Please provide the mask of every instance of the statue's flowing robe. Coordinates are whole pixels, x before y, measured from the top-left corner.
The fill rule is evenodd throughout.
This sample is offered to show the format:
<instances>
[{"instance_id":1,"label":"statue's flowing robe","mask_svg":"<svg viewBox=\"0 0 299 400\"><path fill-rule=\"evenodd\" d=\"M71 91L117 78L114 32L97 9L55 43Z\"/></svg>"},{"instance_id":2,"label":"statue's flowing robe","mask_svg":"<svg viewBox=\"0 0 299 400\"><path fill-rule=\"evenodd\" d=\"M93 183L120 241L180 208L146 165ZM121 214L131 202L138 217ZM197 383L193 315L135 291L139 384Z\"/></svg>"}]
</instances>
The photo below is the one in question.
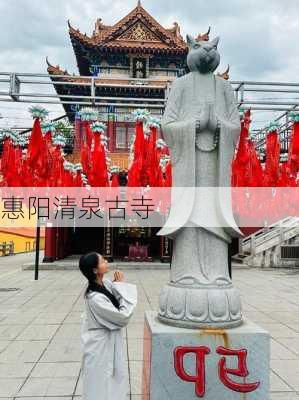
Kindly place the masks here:
<instances>
[{"instance_id":1,"label":"statue's flowing robe","mask_svg":"<svg viewBox=\"0 0 299 400\"><path fill-rule=\"evenodd\" d=\"M176 232L187 223L194 207L206 207L202 203L194 204L195 198L196 174L205 174L204 170L196 171L196 150L195 146L196 134L196 121L199 117L200 111L196 109L198 102L198 90L201 77L198 72L192 72L173 81L162 123L162 128L165 140L170 149L173 171L173 187L171 208L167 221L158 234L174 238ZM240 131L240 119L233 90L229 82L213 74L215 81L215 112L220 124L220 134L218 146L218 180L217 213L220 217L224 231L230 237L239 237L243 236L234 219L232 210L231 193L228 189L231 185L231 165ZM188 186L188 190L183 189Z\"/></svg>"},{"instance_id":2,"label":"statue's flowing robe","mask_svg":"<svg viewBox=\"0 0 299 400\"><path fill-rule=\"evenodd\" d=\"M109 298L102 293L94 292L89 292L85 300L86 308L85 313L82 314L83 321L81 327L81 347L83 352L82 365L82 376L83 388L82 399L87 400L97 400L101 399L110 400L126 400L129 389L128 380L128 372L124 346L122 328L127 325L133 313L137 303L137 291L135 285L123 282L115 282L105 279L103 282L107 289L117 297L120 303L119 311L112 303Z\"/></svg>"}]
</instances>

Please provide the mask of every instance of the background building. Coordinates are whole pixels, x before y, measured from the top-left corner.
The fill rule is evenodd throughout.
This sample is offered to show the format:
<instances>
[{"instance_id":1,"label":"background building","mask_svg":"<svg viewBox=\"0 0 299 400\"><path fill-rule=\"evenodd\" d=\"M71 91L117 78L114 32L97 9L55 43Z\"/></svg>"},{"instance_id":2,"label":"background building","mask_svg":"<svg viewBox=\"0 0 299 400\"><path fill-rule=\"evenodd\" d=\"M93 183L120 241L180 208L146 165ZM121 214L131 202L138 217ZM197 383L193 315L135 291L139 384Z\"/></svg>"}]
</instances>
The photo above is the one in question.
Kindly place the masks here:
<instances>
[{"instance_id":1,"label":"background building","mask_svg":"<svg viewBox=\"0 0 299 400\"><path fill-rule=\"evenodd\" d=\"M48 70L57 93L61 100L72 102L72 95L83 96L76 100L76 104L63 104L66 114L71 122L75 122L77 113L91 94L95 95L95 102L94 107L100 112L101 118L108 126L107 133L111 160L113 165L117 165L121 168L128 168L128 152L134 130L131 112L142 106L150 109L152 114L162 116L168 89L175 78L185 73L187 69L186 60L188 49L180 33L180 27L176 22L172 28L167 29L161 26L139 3L132 11L113 26L104 25L101 19L97 19L92 35L88 36L69 24L69 33L77 63L80 77L73 78L68 72L63 70L58 66L53 66L48 61ZM75 132L73 155L69 157L74 163L79 161L81 134L80 129L77 125Z\"/></svg>"},{"instance_id":2,"label":"background building","mask_svg":"<svg viewBox=\"0 0 299 400\"><path fill-rule=\"evenodd\" d=\"M93 107L99 111L102 121L107 124L108 147L111 164L118 166L123 170L128 169L129 149L135 129L131 114L136 108L145 107L150 110L153 115L162 116L168 91L173 80L187 71L186 58L188 51L187 45L181 35L178 23L174 23L173 27L168 29L160 25L139 3L132 11L113 26L104 25L101 19L97 19L94 30L91 36L82 33L69 23L69 33L77 63L80 76L74 77L59 67L51 65L48 60L48 70L57 93L62 101L69 120L75 124L73 150L68 159L73 162L80 162L80 155L83 132L78 112L83 106L92 94L94 98ZM100 252L109 259L131 259L149 261L156 259L169 262L171 252L171 243L167 238L155 236L159 228L133 228L129 229L117 228L78 228L74 230L65 228L46 228L45 261L53 261L71 254L80 254L91 250ZM83 97L71 98L75 95Z\"/></svg>"}]
</instances>

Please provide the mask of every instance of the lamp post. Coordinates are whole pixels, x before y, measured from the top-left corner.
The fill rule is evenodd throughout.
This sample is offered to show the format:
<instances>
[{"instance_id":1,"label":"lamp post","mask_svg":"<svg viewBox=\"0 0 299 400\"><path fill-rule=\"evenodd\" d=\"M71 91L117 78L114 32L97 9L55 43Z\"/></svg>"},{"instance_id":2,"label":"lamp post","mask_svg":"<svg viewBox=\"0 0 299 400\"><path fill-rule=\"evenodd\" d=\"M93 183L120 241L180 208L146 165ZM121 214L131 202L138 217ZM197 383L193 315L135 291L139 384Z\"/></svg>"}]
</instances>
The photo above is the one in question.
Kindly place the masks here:
<instances>
[{"instance_id":1,"label":"lamp post","mask_svg":"<svg viewBox=\"0 0 299 400\"><path fill-rule=\"evenodd\" d=\"M39 274L39 262L40 244L40 231L41 223L44 222L45 222L46 217L39 217L37 218L36 233L36 237L35 256L35 270L34 279L37 280L38 280Z\"/></svg>"}]
</instances>

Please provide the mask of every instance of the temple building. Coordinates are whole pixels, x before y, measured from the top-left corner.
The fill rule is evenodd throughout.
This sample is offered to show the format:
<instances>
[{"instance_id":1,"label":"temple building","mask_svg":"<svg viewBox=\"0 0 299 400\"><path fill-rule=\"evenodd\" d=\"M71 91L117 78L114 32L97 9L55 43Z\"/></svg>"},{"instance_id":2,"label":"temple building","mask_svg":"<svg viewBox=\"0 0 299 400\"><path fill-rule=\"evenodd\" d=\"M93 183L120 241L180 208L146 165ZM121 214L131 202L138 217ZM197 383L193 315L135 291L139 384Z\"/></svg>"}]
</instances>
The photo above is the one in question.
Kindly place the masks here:
<instances>
[{"instance_id":1,"label":"temple building","mask_svg":"<svg viewBox=\"0 0 299 400\"><path fill-rule=\"evenodd\" d=\"M186 58L188 51L187 45L180 34L180 27L176 21L171 28L164 28L146 11L138 0L137 5L129 14L113 25L106 25L98 18L91 36L82 33L69 23L69 33L76 59L80 76L72 75L57 66L52 66L47 59L49 73L55 89L61 100L69 120L75 124L73 153L67 158L73 162L80 162L81 133L79 115L80 108L86 103L90 106L92 95L92 107L98 109L102 119L107 125L109 157L112 165L118 165L123 171L128 167L129 147L135 124L131 116L132 111L143 106L149 109L153 115L162 115L168 91L173 80L187 72ZM76 228L75 230L66 228L47 228L46 233L44 261L52 261L74 254L80 254L90 251L98 251L109 259L153 261L169 261L171 254L171 242L167 238L155 236L159 228L133 228L129 229L115 228Z\"/></svg>"},{"instance_id":2,"label":"temple building","mask_svg":"<svg viewBox=\"0 0 299 400\"><path fill-rule=\"evenodd\" d=\"M93 102L92 106L98 108L101 117L108 127L107 132L110 156L113 165L117 165L121 168L127 168L130 139L134 132L134 124L130 113L141 106L148 108L152 114L162 115L168 91L172 81L178 76L185 74L187 68L186 64L187 46L180 33L180 28L177 22L169 29L162 27L138 2L137 6L126 16L114 25L105 25L99 17L96 22L91 36L82 33L69 23L69 33L77 63L80 77L74 77L59 67L51 65L48 61L48 70L56 91L60 98L64 102L63 106L70 121L75 122L77 113L85 102L90 101L87 97L93 95ZM74 149L71 161L77 162L80 149L80 132L77 128L74 140ZM82 98L73 99L71 95L82 96Z\"/></svg>"}]
</instances>

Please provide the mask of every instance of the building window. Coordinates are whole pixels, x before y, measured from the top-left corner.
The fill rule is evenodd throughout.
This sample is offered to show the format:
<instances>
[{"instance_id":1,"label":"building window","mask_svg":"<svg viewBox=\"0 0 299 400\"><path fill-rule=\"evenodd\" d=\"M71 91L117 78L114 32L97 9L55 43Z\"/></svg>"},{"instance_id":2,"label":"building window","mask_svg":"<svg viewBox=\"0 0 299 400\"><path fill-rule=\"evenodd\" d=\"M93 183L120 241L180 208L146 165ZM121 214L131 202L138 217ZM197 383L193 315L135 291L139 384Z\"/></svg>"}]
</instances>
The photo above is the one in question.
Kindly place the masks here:
<instances>
[{"instance_id":1,"label":"building window","mask_svg":"<svg viewBox=\"0 0 299 400\"><path fill-rule=\"evenodd\" d=\"M133 126L128 126L127 131L128 147L129 148L132 143L133 139L133 137L135 134L135 127Z\"/></svg>"},{"instance_id":2,"label":"building window","mask_svg":"<svg viewBox=\"0 0 299 400\"><path fill-rule=\"evenodd\" d=\"M135 125L134 123L126 122L116 122L115 130L114 131L115 133L114 138L115 136L114 145L114 151L124 151L128 152L129 150L130 145L132 142L132 137L135 133Z\"/></svg>"},{"instance_id":3,"label":"building window","mask_svg":"<svg viewBox=\"0 0 299 400\"><path fill-rule=\"evenodd\" d=\"M116 149L126 149L127 147L126 138L126 134L127 130L125 126L117 126L116 129Z\"/></svg>"}]
</instances>

